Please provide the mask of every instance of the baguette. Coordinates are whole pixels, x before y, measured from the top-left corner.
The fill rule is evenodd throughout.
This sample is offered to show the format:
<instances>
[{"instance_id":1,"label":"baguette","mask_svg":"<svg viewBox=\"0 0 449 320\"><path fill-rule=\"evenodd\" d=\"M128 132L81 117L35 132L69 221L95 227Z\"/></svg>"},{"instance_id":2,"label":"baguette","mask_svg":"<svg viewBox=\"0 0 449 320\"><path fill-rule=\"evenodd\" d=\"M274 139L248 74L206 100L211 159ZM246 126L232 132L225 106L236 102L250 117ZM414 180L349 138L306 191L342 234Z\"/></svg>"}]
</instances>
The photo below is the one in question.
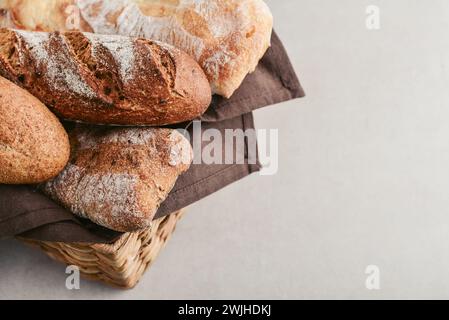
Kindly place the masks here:
<instances>
[{"instance_id":1,"label":"baguette","mask_svg":"<svg viewBox=\"0 0 449 320\"><path fill-rule=\"evenodd\" d=\"M95 223L110 229L122 232L133 232L149 227L159 206L172 189L179 175L188 169L192 160L192 152L190 144L177 130L150 128L112 128L77 125L74 129L69 131L72 153L69 163L61 174L54 179L41 186L44 192L72 212L80 217L90 219Z\"/></svg>"},{"instance_id":2,"label":"baguette","mask_svg":"<svg viewBox=\"0 0 449 320\"><path fill-rule=\"evenodd\" d=\"M209 79L213 92L229 98L240 85L247 74L254 71L258 63L270 45L271 34L273 26L273 17L267 5L261 0L100 0L48 0L44 1L26 0L3 0L3 7L9 11L9 22L11 26L34 30L44 30L49 31L73 29L75 25L79 30L105 34L116 34L137 36L169 43L191 55L201 66ZM74 6L79 12L78 18L74 12ZM6 14L4 20L8 23Z\"/></svg>"},{"instance_id":3,"label":"baguette","mask_svg":"<svg viewBox=\"0 0 449 320\"><path fill-rule=\"evenodd\" d=\"M192 120L203 114L211 102L211 92L207 79L198 64L186 54L171 46L144 39L110 35L99 35L75 31L62 33L58 32L50 33L5 29L0 29L0 74L30 92L44 103L61 118L95 124L136 125L158 126L178 123Z\"/></svg>"},{"instance_id":4,"label":"baguette","mask_svg":"<svg viewBox=\"0 0 449 320\"><path fill-rule=\"evenodd\" d=\"M0 184L34 184L43 182L52 178L62 171L68 160L70 151L68 136L60 122L41 102L24 90L0 76Z\"/></svg>"}]
</instances>

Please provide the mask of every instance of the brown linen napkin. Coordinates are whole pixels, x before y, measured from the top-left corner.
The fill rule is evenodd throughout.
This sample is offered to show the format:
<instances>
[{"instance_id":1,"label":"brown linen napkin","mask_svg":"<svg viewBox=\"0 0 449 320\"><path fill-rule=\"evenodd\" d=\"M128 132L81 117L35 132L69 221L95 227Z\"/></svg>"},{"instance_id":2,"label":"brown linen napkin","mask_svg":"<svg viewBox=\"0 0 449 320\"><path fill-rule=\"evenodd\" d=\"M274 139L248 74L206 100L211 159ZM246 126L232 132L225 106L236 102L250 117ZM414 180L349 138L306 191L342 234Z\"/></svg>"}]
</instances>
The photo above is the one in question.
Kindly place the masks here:
<instances>
[{"instance_id":1,"label":"brown linen napkin","mask_svg":"<svg viewBox=\"0 0 449 320\"><path fill-rule=\"evenodd\" d=\"M31 186L12 186L0 185L0 238L18 235L30 239L55 242L71 242L110 243L116 240L121 234L95 225L89 221L77 218L37 191ZM268 105L296 98L303 97L304 93L286 53L277 35L273 33L272 46L261 61L256 71L247 77L241 87L229 100L219 97L215 97L211 106L207 112L202 118L202 129L214 128L222 132L226 129L243 129L254 128L253 117L251 111ZM158 212L156 217L162 217L187 206L260 169L258 164L246 164L240 165L193 165L189 171L179 178L175 187Z\"/></svg>"},{"instance_id":2,"label":"brown linen napkin","mask_svg":"<svg viewBox=\"0 0 449 320\"><path fill-rule=\"evenodd\" d=\"M155 218L159 218L183 208L209 195L242 178L260 170L258 158L256 163L249 163L247 142L246 140L245 150L242 150L244 154L238 154L238 150L234 146L233 150L236 157L240 157L245 160L245 164L233 164L229 165L223 164L214 164L210 165L202 164L192 164L191 168L183 175L179 178L174 188L167 198L162 204ZM219 130L222 136L225 136L225 129L255 129L252 112L247 114L230 119L212 123L202 123L202 131L213 128ZM222 155L226 155L224 142L222 148ZM192 135L191 127L189 131Z\"/></svg>"},{"instance_id":3,"label":"brown linen napkin","mask_svg":"<svg viewBox=\"0 0 449 320\"><path fill-rule=\"evenodd\" d=\"M248 75L242 85L233 95L229 100L220 96L214 96L211 106L201 119L203 121L218 121L235 117L243 114L248 113L260 108L273 105L282 102L306 96L298 79L285 49L281 41L275 32L273 32L271 41L272 45L261 60L257 68L254 73Z\"/></svg>"},{"instance_id":4,"label":"brown linen napkin","mask_svg":"<svg viewBox=\"0 0 449 320\"><path fill-rule=\"evenodd\" d=\"M16 186L0 185L0 237L19 235L23 237L36 240L56 242L72 242L109 243L115 241L121 234L98 226L89 221L76 217L61 207L32 186ZM246 144L243 153L235 155L245 159L245 164L217 165L193 164L186 174L180 177L171 193L157 213L156 218L162 217L183 208L260 169L258 162L252 164L248 163L248 147ZM226 129L254 129L252 112L235 118L211 123L202 123L201 127L202 131L213 128L219 130L224 137ZM222 144L222 152L225 156L225 144ZM193 129L191 125L189 130L191 138ZM240 152L234 147L234 153Z\"/></svg>"},{"instance_id":5,"label":"brown linen napkin","mask_svg":"<svg viewBox=\"0 0 449 320\"><path fill-rule=\"evenodd\" d=\"M91 243L106 243L117 239L120 233L103 228L92 223L90 221L78 218L54 202L31 186L16 186L0 185L0 237L4 237L17 235L21 235L27 238L52 241L75 242L82 240Z\"/></svg>"}]
</instances>

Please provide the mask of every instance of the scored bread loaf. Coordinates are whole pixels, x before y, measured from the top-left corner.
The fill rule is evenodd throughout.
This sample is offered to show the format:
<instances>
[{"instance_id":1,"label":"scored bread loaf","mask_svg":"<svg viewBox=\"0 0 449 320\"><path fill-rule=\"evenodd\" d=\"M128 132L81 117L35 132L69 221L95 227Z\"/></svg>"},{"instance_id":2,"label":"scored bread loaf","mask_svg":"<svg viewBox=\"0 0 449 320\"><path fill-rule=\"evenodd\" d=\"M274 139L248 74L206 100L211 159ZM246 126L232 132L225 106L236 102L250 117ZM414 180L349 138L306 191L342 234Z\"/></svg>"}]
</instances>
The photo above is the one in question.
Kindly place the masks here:
<instances>
[{"instance_id":1,"label":"scored bread loaf","mask_svg":"<svg viewBox=\"0 0 449 320\"><path fill-rule=\"evenodd\" d=\"M69 133L72 150L72 154L69 163L60 175L42 186L44 192L73 213L83 218L87 218L100 225L113 230L124 232L134 232L149 227L157 210L172 189L179 175L188 169L192 160L192 151L189 141L176 130L152 128L115 128L97 127L85 125L77 125Z\"/></svg>"},{"instance_id":2,"label":"scored bread loaf","mask_svg":"<svg viewBox=\"0 0 449 320\"><path fill-rule=\"evenodd\" d=\"M67 134L58 119L37 99L27 92L6 79L0 77L0 184L33 184L43 182L56 176L65 166L69 158L70 148Z\"/></svg>"},{"instance_id":3,"label":"scored bread loaf","mask_svg":"<svg viewBox=\"0 0 449 320\"><path fill-rule=\"evenodd\" d=\"M205 112L211 101L211 92L207 79L199 65L186 54L169 45L140 38L135 38L113 35L100 35L75 31L62 33L58 32L48 33L6 29L0 29L0 74L27 90L43 102L59 116L65 119L97 124L136 125L148 125L157 126L189 121L196 118Z\"/></svg>"},{"instance_id":4,"label":"scored bread loaf","mask_svg":"<svg viewBox=\"0 0 449 320\"><path fill-rule=\"evenodd\" d=\"M99 0L48 0L44 1L26 0L3 0L2 7L10 11L4 15L4 23L15 27L33 30L44 30L49 31L74 29L105 34L119 34L129 36L137 36L169 43L193 56L205 72L211 84L213 92L228 98L238 88L247 74L253 72L269 46L273 24L273 17L268 7L263 0Z\"/></svg>"}]
</instances>

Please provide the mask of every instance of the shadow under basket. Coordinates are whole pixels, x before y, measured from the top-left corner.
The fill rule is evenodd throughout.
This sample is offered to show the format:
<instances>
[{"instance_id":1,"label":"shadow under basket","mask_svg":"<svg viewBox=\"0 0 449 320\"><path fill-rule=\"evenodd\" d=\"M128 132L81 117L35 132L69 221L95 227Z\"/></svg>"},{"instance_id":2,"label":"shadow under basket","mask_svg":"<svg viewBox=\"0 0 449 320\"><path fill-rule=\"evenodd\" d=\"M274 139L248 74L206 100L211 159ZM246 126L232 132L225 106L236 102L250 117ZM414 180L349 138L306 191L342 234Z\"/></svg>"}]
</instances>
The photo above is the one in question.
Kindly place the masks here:
<instances>
[{"instance_id":1,"label":"shadow under basket","mask_svg":"<svg viewBox=\"0 0 449 320\"><path fill-rule=\"evenodd\" d=\"M46 242L24 239L20 240L35 247L42 249L47 255L56 260L65 264L78 266L82 276L88 279L104 282L113 286L125 289L134 288L147 269L155 260L176 228L176 224L184 214L184 209L162 218L154 221L152 226L148 229L137 233L127 233L120 237L115 243L109 244L57 243L59 242Z\"/></svg>"}]
</instances>

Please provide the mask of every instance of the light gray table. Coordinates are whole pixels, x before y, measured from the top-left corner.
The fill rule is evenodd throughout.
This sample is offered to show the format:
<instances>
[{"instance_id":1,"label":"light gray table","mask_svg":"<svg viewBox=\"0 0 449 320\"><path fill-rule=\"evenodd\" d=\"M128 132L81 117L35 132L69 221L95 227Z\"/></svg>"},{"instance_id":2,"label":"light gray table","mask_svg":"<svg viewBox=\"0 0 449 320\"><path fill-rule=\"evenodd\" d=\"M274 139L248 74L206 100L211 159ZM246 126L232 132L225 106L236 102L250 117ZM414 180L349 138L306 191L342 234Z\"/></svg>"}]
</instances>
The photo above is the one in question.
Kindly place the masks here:
<instances>
[{"instance_id":1,"label":"light gray table","mask_svg":"<svg viewBox=\"0 0 449 320\"><path fill-rule=\"evenodd\" d=\"M11 240L0 242L0 298L91 298L108 299L131 298L401 298L449 298L449 2L445 0L369 0L270 0L269 4L276 18L276 29L283 40L300 75L308 96L305 100L295 101L257 112L256 119L259 128L278 128L280 139L280 166L278 175L269 177L253 176L214 195L191 208L164 252L136 289L122 292L94 283L82 282L80 291L68 291L65 287L65 268L36 251ZM379 5L381 28L375 31L366 29L367 5ZM368 265L378 266L380 273L380 290L367 290L365 272Z\"/></svg>"}]
</instances>

